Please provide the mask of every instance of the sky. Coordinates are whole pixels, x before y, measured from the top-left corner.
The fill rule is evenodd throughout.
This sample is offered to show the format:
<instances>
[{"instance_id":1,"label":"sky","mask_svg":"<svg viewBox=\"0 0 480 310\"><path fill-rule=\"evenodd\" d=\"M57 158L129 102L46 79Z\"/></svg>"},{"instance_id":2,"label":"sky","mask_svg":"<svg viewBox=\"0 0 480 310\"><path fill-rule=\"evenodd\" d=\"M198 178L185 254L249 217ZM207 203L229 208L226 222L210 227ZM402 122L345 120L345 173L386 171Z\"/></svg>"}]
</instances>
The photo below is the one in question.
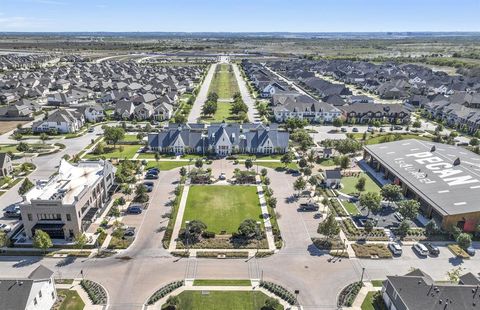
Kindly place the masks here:
<instances>
[{"instance_id":1,"label":"sky","mask_svg":"<svg viewBox=\"0 0 480 310\"><path fill-rule=\"evenodd\" d=\"M222 0L127 0L0 0L0 32L74 32L81 31L136 32L148 31L171 32L362 32L447 31L480 31L480 0Z\"/></svg>"}]
</instances>

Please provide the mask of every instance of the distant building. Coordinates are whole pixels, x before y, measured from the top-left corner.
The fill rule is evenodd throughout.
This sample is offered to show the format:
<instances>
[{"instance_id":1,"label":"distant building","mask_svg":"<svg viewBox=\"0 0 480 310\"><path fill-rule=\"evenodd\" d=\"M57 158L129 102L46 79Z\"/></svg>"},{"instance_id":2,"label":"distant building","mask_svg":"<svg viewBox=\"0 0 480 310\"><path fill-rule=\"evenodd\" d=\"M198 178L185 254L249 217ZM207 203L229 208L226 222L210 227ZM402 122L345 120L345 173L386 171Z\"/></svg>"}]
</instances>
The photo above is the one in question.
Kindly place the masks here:
<instances>
[{"instance_id":1,"label":"distant building","mask_svg":"<svg viewBox=\"0 0 480 310\"><path fill-rule=\"evenodd\" d=\"M27 278L17 278L13 279L9 278L0 278L0 306L2 310L51 310L57 298L57 295L53 275L53 271L41 265L34 269Z\"/></svg>"},{"instance_id":2,"label":"distant building","mask_svg":"<svg viewBox=\"0 0 480 310\"><path fill-rule=\"evenodd\" d=\"M83 114L79 112L65 109L57 110L47 117L47 119L32 123L32 131L37 133L55 131L59 133L73 133L78 131L83 126L85 122L85 118Z\"/></svg>"},{"instance_id":3,"label":"distant building","mask_svg":"<svg viewBox=\"0 0 480 310\"><path fill-rule=\"evenodd\" d=\"M332 170L325 170L324 175L325 183L327 187L332 188L336 188L340 185L341 179L341 171L338 169L334 169Z\"/></svg>"},{"instance_id":4,"label":"distant building","mask_svg":"<svg viewBox=\"0 0 480 310\"><path fill-rule=\"evenodd\" d=\"M49 179L46 183L37 185L24 195L20 208L26 236L32 238L37 230L42 230L49 234L52 239L67 239L72 238L84 232L105 207L109 197L108 192L114 181L114 167L109 161L84 161L74 165L62 159L58 169L58 173Z\"/></svg>"}]
</instances>

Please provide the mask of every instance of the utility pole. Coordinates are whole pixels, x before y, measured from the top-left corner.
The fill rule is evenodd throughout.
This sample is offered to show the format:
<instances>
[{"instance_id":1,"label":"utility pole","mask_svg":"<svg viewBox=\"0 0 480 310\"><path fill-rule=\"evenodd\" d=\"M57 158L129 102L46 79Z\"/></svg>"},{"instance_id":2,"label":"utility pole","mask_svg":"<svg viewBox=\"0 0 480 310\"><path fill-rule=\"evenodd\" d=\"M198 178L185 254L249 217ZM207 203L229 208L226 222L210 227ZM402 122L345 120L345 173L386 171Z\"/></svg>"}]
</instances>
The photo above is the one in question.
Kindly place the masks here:
<instances>
[{"instance_id":1,"label":"utility pole","mask_svg":"<svg viewBox=\"0 0 480 310\"><path fill-rule=\"evenodd\" d=\"M363 280L365 269L365 267L362 267L362 272L360 281L363 287Z\"/></svg>"}]
</instances>

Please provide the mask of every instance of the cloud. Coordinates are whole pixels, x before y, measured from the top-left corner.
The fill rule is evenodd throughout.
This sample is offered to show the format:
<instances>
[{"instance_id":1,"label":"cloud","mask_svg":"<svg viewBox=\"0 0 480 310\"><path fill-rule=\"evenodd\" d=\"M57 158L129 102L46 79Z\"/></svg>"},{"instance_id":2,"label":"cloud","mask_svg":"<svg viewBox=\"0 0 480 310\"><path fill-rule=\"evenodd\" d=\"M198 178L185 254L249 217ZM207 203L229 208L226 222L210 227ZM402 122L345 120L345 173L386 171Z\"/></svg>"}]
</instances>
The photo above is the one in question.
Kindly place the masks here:
<instances>
[{"instance_id":1,"label":"cloud","mask_svg":"<svg viewBox=\"0 0 480 310\"><path fill-rule=\"evenodd\" d=\"M45 19L37 19L27 18L22 16L2 17L2 14L0 14L0 29L7 31L10 30L20 31L29 30L33 30L40 26L44 26L49 21Z\"/></svg>"}]
</instances>

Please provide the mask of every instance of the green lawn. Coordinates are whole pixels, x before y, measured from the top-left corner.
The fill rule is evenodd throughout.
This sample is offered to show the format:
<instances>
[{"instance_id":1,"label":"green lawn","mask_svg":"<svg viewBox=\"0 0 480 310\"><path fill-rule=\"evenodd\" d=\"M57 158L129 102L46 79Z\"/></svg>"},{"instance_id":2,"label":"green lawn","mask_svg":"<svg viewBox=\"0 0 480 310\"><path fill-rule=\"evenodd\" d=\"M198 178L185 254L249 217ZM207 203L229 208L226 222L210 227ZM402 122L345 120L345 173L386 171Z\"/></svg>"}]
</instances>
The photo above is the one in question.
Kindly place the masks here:
<instances>
[{"instance_id":1,"label":"green lawn","mask_svg":"<svg viewBox=\"0 0 480 310\"><path fill-rule=\"evenodd\" d=\"M1 145L0 148L0 152L5 153L9 152L16 153L20 152L16 149L17 145Z\"/></svg>"},{"instance_id":2,"label":"green lawn","mask_svg":"<svg viewBox=\"0 0 480 310\"><path fill-rule=\"evenodd\" d=\"M255 291L210 291L206 294L202 294L202 291L184 291L178 295L180 302L178 309L187 310L223 310L227 309L232 310L254 310L261 309L265 303L267 296L261 292ZM283 309L283 305L276 309L278 310Z\"/></svg>"},{"instance_id":3,"label":"green lawn","mask_svg":"<svg viewBox=\"0 0 480 310\"><path fill-rule=\"evenodd\" d=\"M94 159L104 157L108 159L111 158L118 158L122 159L124 158L131 159L135 154L142 146L138 145L122 145L123 149L123 152L120 152L120 146L118 146L113 150L110 152L99 155L91 154L87 154L86 153L85 158L90 159Z\"/></svg>"},{"instance_id":4,"label":"green lawn","mask_svg":"<svg viewBox=\"0 0 480 310\"><path fill-rule=\"evenodd\" d=\"M155 159L155 153L140 153L137 159ZM172 154L160 154L160 158L165 159L174 159L176 156Z\"/></svg>"},{"instance_id":5,"label":"green lawn","mask_svg":"<svg viewBox=\"0 0 480 310\"><path fill-rule=\"evenodd\" d=\"M368 292L361 306L361 310L385 310L387 309L381 296L380 292L369 291L371 292Z\"/></svg>"},{"instance_id":6,"label":"green lawn","mask_svg":"<svg viewBox=\"0 0 480 310\"><path fill-rule=\"evenodd\" d=\"M280 162L258 162L254 163L259 165L257 166L260 166L275 169L279 168L283 169L285 166L285 164ZM299 168L296 162L293 162L289 164L288 163L287 168L292 169L299 169Z\"/></svg>"},{"instance_id":7,"label":"green lawn","mask_svg":"<svg viewBox=\"0 0 480 310\"><path fill-rule=\"evenodd\" d=\"M59 289L58 288L57 293L59 297L64 296L65 299L64 299L59 308L59 310L80 310L84 309L85 305L83 301L79 295L76 291L63 289Z\"/></svg>"},{"instance_id":8,"label":"green lawn","mask_svg":"<svg viewBox=\"0 0 480 310\"><path fill-rule=\"evenodd\" d=\"M251 218L260 221L261 217L261 211L256 187L252 186L218 186L214 185L208 186L192 185L188 194L184 216L182 222L182 226L185 227L185 221L200 220L207 225L207 230L217 233L224 231L228 233L236 232L240 224L243 220Z\"/></svg>"},{"instance_id":9,"label":"green lawn","mask_svg":"<svg viewBox=\"0 0 480 310\"><path fill-rule=\"evenodd\" d=\"M350 215L359 215L360 213L356 205L353 203L346 201L342 201L342 203Z\"/></svg>"},{"instance_id":10,"label":"green lawn","mask_svg":"<svg viewBox=\"0 0 480 310\"><path fill-rule=\"evenodd\" d=\"M251 286L251 281L249 280L237 280L239 279L232 280L228 280L208 279L197 279L195 280L194 281L193 286Z\"/></svg>"},{"instance_id":11,"label":"green lawn","mask_svg":"<svg viewBox=\"0 0 480 310\"><path fill-rule=\"evenodd\" d=\"M262 155L241 154L240 154L236 155L239 160L251 159L270 160L280 160L283 155L281 154Z\"/></svg>"},{"instance_id":12,"label":"green lawn","mask_svg":"<svg viewBox=\"0 0 480 310\"><path fill-rule=\"evenodd\" d=\"M318 163L320 165L329 167L331 166L335 166L335 163L333 158L323 158L325 159L321 159Z\"/></svg>"},{"instance_id":13,"label":"green lawn","mask_svg":"<svg viewBox=\"0 0 480 310\"><path fill-rule=\"evenodd\" d=\"M120 145L123 142L136 142L140 143L141 141L137 139L136 135L128 134L129 135L125 135L123 140L120 141Z\"/></svg>"},{"instance_id":14,"label":"green lawn","mask_svg":"<svg viewBox=\"0 0 480 310\"><path fill-rule=\"evenodd\" d=\"M173 169L180 167L186 166L190 164L188 161L160 161L158 162L150 161L147 166L147 169L156 167L160 169L160 171L172 170Z\"/></svg>"},{"instance_id":15,"label":"green lawn","mask_svg":"<svg viewBox=\"0 0 480 310\"><path fill-rule=\"evenodd\" d=\"M218 102L217 105L217 109L214 115L212 116L206 117L202 116L202 120L206 122L221 122L225 120L227 122L235 122L235 118L233 118L230 112L231 103L227 102Z\"/></svg>"},{"instance_id":16,"label":"green lawn","mask_svg":"<svg viewBox=\"0 0 480 310\"><path fill-rule=\"evenodd\" d=\"M401 133L367 133L367 138L366 136L365 144L369 145L383 143L393 141L403 140L410 139L415 139L427 141L432 141L432 139L428 137L417 135L419 134ZM359 140L363 140L363 133L352 133L348 135L354 139Z\"/></svg>"},{"instance_id":17,"label":"green lawn","mask_svg":"<svg viewBox=\"0 0 480 310\"><path fill-rule=\"evenodd\" d=\"M346 177L342 177L341 182L343 185L343 189L341 190L343 193L350 194L356 193L359 191L354 187L357 183L359 178L362 176L366 178L365 191L363 192L375 192L380 193L380 188L374 180L371 179L369 175L365 173L361 173L359 177L352 177L354 176Z\"/></svg>"},{"instance_id":18,"label":"green lawn","mask_svg":"<svg viewBox=\"0 0 480 310\"><path fill-rule=\"evenodd\" d=\"M239 91L238 84L235 75L234 75L232 66L229 64L222 64L218 65L214 74L212 80L209 90L209 92L216 92L220 99L229 99L233 97L233 94Z\"/></svg>"},{"instance_id":19,"label":"green lawn","mask_svg":"<svg viewBox=\"0 0 480 310\"><path fill-rule=\"evenodd\" d=\"M382 287L383 285L384 280L372 280L371 282L374 288L375 287Z\"/></svg>"}]
</instances>

